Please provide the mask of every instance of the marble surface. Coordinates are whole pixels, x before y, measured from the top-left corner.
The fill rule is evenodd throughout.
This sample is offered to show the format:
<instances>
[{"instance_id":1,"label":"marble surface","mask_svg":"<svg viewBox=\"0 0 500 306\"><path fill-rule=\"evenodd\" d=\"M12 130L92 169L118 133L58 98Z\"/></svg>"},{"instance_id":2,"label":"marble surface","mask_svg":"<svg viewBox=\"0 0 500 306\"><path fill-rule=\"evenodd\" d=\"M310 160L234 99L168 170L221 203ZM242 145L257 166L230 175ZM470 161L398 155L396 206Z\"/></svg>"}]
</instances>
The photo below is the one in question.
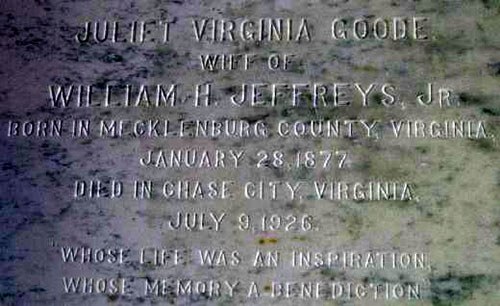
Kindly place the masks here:
<instances>
[{"instance_id":1,"label":"marble surface","mask_svg":"<svg viewBox=\"0 0 500 306\"><path fill-rule=\"evenodd\" d=\"M145 120L170 120L177 126L180 120L261 120L273 126L281 120L304 121L322 118L441 121L461 118L485 122L489 136L498 134L500 119L500 35L500 2L492 0L350 1L305 0L219 1L129 1L5 0L0 2L0 126L0 225L0 305L273 305L499 305L500 296L500 152L497 138L477 139L405 139L353 137L326 138L246 138L154 139L127 137L100 137L74 138L68 133L60 137L8 137L9 121L90 119L94 122L116 119ZM302 199L250 200L236 191L230 200L166 200L158 194L149 199L133 199L130 187L120 199L73 198L75 180L122 180L129 188L134 180L151 180L158 185L167 180L232 181L241 183L251 181L411 181L415 197L409 201L344 201L314 200L305 193ZM362 107L357 106L319 111L310 107L230 108L225 103L209 108L192 108L193 86L210 82L219 101L227 101L238 83L397 83L401 100L408 101L404 108ZM165 169L141 166L138 160L150 151L189 148L208 150L244 150L256 164L258 150L293 152L341 148L351 152L346 169L292 169L243 167L215 169ZM49 85L94 84L102 97L105 85L158 84L181 84L183 101L177 107L51 108ZM219 43L195 42L191 20L206 17L231 19L280 17L311 20L313 38L312 42L246 43L240 41ZM294 250L321 252L369 252L426 253L430 259L429 269L392 269L290 268L286 262L275 268L260 268L252 265L256 251L280 251L284 256ZM271 283L289 281L423 284L420 300L270 298ZM428 41L333 41L329 36L329 23L338 16L349 18L363 17L427 16L432 30ZM166 20L172 21L170 42L79 44L74 38L86 21L115 20L127 25L134 20ZM196 257L198 249L238 250L243 260L236 266L204 267L195 262L160 267L139 262L141 248L178 249L184 258ZM263 215L314 215L318 231L239 231L238 216L243 212L257 218ZM63 277L127 278L127 294L65 294ZM256 66L248 71L200 71L198 55L212 52L253 53L259 56ZM125 263L63 263L60 249L66 247L125 249ZM180 212L227 214L220 230L174 231L167 226ZM420 107L412 102L412 95L424 90L429 81L452 89L460 107ZM174 293L178 279L222 282L221 297L198 294L179 296ZM265 68L265 58L274 52L296 54L296 63L286 72L273 72ZM167 279L168 293L161 296L144 295L145 280ZM252 281L258 283L262 298L246 297ZM226 294L224 282L241 282L232 298Z\"/></svg>"}]
</instances>

